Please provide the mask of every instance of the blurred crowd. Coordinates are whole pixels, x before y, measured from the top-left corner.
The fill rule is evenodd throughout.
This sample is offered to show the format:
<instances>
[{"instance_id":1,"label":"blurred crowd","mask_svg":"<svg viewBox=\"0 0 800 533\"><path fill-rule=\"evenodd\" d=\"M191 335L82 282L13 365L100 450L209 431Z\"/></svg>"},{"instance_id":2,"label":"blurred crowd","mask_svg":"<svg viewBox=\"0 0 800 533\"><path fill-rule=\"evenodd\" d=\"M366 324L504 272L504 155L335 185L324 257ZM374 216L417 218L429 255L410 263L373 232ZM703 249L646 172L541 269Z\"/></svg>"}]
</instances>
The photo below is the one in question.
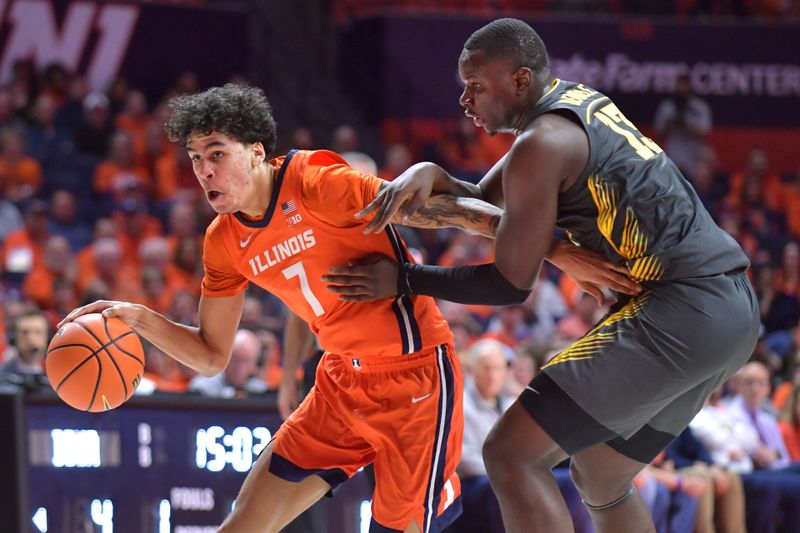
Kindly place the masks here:
<instances>
[{"instance_id":1,"label":"blurred crowd","mask_svg":"<svg viewBox=\"0 0 800 533\"><path fill-rule=\"evenodd\" d=\"M162 98L154 101L120 77L104 92L90 91L85 80L55 63L38 72L29 61L16 62L11 80L0 91L0 380L31 388L44 385L41 364L54 325L73 308L100 298L142 303L180 323L196 324L204 229L214 216L197 187L188 156L164 134L168 97L198 90L197 76L187 71ZM654 110L653 125L659 141L677 162L719 224L741 244L753 263L750 275L761 305L764 329L751 362L707 405L687 432L687 449L671 450L644 472L638 482L665 530L686 519L702 530L741 531L746 499L770 502L762 513L747 507L747 524L751 531L768 531L777 523L799 528L800 474L792 470L800 459L800 328L800 159L795 173L781 175L770 168L769 147L753 147L745 168L724 169L705 139L713 127L712 109L680 78L673 93ZM464 456L465 495L485 501L480 446L493 422L547 361L564 347L584 335L607 310L547 263L527 303L499 308L440 303L468 372L467 425ZM220 397L246 396L276 390L281 380L282 333L287 309L267 292L250 288L230 364L218 377L200 377L146 343L146 374L138 393L194 393ZM379 153L366 153L360 127L344 124L322 136L309 127L279 133L281 149L329 148L343 154L353 167L391 181L419 158L435 160L460 178L475 181L507 150L512 138L486 135L468 120L455 117L437 142L418 145L411 137L384 147ZM460 231L402 229L405 238L419 261L450 267L492 261L492 242ZM571 493L577 525L590 528L575 493ZM560 481L569 500L568 473Z\"/></svg>"},{"instance_id":2,"label":"blurred crowd","mask_svg":"<svg viewBox=\"0 0 800 533\"><path fill-rule=\"evenodd\" d=\"M486 16L501 16L505 14L588 13L624 15L656 15L668 17L702 19L712 17L716 19L745 18L768 20L776 20L800 17L800 3L795 0L670 0L664 1L642 0L377 0L336 0L333 4L336 17L341 21L373 15L380 12L441 14L468 13Z\"/></svg>"}]
</instances>

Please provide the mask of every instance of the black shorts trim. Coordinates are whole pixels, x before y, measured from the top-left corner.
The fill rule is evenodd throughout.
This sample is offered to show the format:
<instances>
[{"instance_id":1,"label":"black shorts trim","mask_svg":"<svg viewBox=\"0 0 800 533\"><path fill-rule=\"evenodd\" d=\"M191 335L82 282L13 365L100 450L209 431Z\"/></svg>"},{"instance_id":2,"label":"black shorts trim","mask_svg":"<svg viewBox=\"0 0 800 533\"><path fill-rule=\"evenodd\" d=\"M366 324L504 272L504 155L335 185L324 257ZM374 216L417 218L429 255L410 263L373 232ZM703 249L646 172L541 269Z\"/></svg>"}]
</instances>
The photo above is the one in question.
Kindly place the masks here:
<instances>
[{"instance_id":1,"label":"black shorts trim","mask_svg":"<svg viewBox=\"0 0 800 533\"><path fill-rule=\"evenodd\" d=\"M584 410L545 373L541 371L531 382L521 394L519 401L529 414L563 450L572 455L595 444L608 441L619 436L595 420Z\"/></svg>"},{"instance_id":2,"label":"black shorts trim","mask_svg":"<svg viewBox=\"0 0 800 533\"><path fill-rule=\"evenodd\" d=\"M519 401L528 413L548 434L561 448L571 456L580 451L600 443L605 443L615 450L629 458L644 463L650 463L676 436L660 431L646 425L627 440L623 438L597 421L583 409L545 373L539 373L520 396Z\"/></svg>"},{"instance_id":3,"label":"black shorts trim","mask_svg":"<svg viewBox=\"0 0 800 533\"><path fill-rule=\"evenodd\" d=\"M642 463L648 464L677 437L669 433L657 430L646 424L641 430L626 440L618 437L607 442L609 446L623 455Z\"/></svg>"}]
</instances>

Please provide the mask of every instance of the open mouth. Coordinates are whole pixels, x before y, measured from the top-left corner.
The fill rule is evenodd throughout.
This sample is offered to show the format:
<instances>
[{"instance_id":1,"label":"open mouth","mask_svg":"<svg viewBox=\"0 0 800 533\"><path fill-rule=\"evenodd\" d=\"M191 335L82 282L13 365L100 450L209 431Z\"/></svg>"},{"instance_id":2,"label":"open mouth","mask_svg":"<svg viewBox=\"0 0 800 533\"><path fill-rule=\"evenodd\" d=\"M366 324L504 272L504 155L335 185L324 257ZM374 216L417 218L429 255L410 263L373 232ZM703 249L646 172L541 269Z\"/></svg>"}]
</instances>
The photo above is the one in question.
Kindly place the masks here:
<instances>
[{"instance_id":1,"label":"open mouth","mask_svg":"<svg viewBox=\"0 0 800 533\"><path fill-rule=\"evenodd\" d=\"M217 199L221 194L220 192L216 191L207 191L207 198L209 201L213 201Z\"/></svg>"},{"instance_id":2,"label":"open mouth","mask_svg":"<svg viewBox=\"0 0 800 533\"><path fill-rule=\"evenodd\" d=\"M484 123L482 119L478 116L468 112L465 112L465 115L473 120L474 125L477 127L483 127Z\"/></svg>"}]
</instances>

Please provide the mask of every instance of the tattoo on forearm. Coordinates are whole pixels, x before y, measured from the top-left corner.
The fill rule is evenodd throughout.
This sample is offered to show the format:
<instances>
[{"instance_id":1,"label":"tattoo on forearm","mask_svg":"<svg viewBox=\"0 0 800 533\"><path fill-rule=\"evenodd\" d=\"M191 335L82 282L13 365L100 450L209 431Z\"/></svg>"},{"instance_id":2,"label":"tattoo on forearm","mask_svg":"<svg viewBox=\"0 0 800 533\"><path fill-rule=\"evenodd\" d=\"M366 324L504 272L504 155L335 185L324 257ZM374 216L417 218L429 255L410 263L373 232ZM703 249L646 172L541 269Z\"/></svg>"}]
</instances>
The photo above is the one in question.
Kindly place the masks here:
<instances>
[{"instance_id":1,"label":"tattoo on forearm","mask_svg":"<svg viewBox=\"0 0 800 533\"><path fill-rule=\"evenodd\" d=\"M495 206L474 198L456 197L449 195L437 195L432 197L409 218L405 223L410 226L424 228L433 228L454 227L493 238L496 234L498 225L503 211Z\"/></svg>"}]
</instances>

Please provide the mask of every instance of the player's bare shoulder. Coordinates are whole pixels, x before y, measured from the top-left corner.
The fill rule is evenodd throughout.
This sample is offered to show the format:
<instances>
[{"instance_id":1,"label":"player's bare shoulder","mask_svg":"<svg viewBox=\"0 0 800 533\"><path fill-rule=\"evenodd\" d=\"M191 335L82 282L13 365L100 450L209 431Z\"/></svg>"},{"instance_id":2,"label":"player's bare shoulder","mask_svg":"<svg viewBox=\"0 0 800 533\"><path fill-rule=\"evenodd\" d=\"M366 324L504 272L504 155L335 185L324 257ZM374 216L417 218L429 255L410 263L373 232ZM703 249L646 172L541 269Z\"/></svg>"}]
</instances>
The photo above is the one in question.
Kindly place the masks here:
<instances>
[{"instance_id":1,"label":"player's bare shoulder","mask_svg":"<svg viewBox=\"0 0 800 533\"><path fill-rule=\"evenodd\" d=\"M568 114L556 111L542 114L534 119L516 139L509 154L514 159L528 165L544 165L557 174L562 183L561 190L568 188L584 171L589 159L589 142L586 133L581 125Z\"/></svg>"}]
</instances>

